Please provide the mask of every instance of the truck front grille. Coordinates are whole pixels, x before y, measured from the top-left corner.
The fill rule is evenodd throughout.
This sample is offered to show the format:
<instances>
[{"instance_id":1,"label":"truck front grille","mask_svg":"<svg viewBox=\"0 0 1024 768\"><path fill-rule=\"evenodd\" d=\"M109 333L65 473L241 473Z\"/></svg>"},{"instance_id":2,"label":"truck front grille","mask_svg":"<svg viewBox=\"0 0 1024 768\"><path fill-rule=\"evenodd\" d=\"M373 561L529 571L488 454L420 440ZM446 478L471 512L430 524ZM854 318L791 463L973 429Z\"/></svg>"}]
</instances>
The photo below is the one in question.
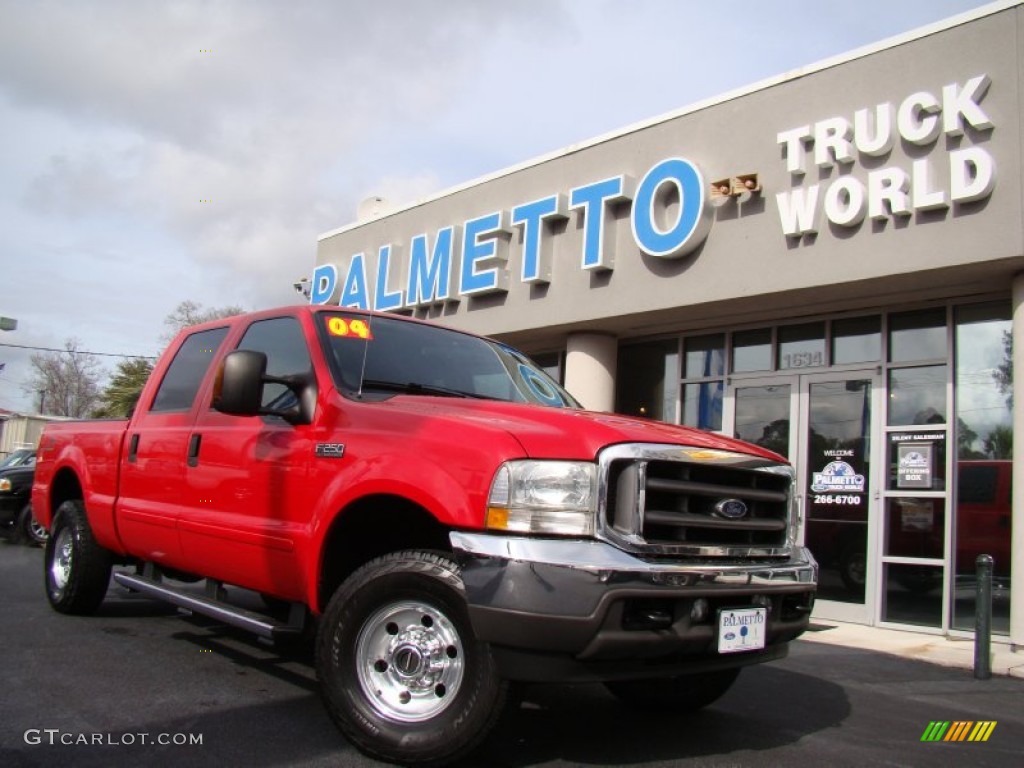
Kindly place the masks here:
<instances>
[{"instance_id":1,"label":"truck front grille","mask_svg":"<svg viewBox=\"0 0 1024 768\"><path fill-rule=\"evenodd\" d=\"M715 557L750 557L786 555L793 474L789 466L733 452L645 444L614 446L601 454L602 501L601 520L602 534L624 548L636 552Z\"/></svg>"}]
</instances>

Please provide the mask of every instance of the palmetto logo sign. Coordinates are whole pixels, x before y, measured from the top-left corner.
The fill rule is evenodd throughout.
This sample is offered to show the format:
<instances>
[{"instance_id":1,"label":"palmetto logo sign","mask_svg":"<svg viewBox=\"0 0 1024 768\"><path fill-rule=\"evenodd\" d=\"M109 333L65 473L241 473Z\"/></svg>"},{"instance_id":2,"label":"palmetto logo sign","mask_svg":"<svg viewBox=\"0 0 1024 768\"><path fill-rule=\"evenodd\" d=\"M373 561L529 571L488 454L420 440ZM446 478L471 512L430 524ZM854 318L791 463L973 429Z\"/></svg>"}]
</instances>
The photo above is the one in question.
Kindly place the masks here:
<instances>
[{"instance_id":1,"label":"palmetto logo sign","mask_svg":"<svg viewBox=\"0 0 1024 768\"><path fill-rule=\"evenodd\" d=\"M863 493L865 488L865 475L858 474L850 464L844 461L832 461L820 472L813 472L811 490L816 493Z\"/></svg>"}]
</instances>

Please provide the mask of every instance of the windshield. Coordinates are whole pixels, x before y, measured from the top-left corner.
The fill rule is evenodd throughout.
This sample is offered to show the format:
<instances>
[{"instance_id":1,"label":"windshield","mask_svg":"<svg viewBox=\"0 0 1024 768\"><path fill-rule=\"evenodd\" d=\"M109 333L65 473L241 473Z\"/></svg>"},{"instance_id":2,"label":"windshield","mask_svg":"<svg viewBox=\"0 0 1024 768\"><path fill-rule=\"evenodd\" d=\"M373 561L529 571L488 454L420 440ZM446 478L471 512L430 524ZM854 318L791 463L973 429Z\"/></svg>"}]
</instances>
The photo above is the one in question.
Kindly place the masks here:
<instances>
[{"instance_id":1,"label":"windshield","mask_svg":"<svg viewBox=\"0 0 1024 768\"><path fill-rule=\"evenodd\" d=\"M557 407L580 407L572 397L525 355L506 345L444 328L383 317L340 313L325 313L320 316L333 376L338 389L349 396L386 397L401 393L407 394L467 397L539 404Z\"/></svg>"},{"instance_id":2,"label":"windshield","mask_svg":"<svg viewBox=\"0 0 1024 768\"><path fill-rule=\"evenodd\" d=\"M0 469L10 468L20 466L32 466L35 462L35 451L30 449L20 449L15 451L5 458L0 464Z\"/></svg>"}]
</instances>

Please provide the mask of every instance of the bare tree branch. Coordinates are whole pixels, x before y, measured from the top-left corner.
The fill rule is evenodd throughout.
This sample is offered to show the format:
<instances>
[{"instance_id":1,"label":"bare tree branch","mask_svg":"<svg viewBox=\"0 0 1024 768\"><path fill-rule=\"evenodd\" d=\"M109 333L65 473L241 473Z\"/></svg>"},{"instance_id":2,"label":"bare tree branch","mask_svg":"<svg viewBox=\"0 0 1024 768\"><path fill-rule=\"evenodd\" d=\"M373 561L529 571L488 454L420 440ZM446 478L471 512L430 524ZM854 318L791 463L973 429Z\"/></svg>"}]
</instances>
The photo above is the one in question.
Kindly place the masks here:
<instances>
[{"instance_id":1,"label":"bare tree branch","mask_svg":"<svg viewBox=\"0 0 1024 768\"><path fill-rule=\"evenodd\" d=\"M161 336L161 340L166 343L171 341L178 332L184 328L217 319L243 314L246 310L237 306L212 307L205 310L201 304L188 300L184 300L165 318L164 323L168 330Z\"/></svg>"},{"instance_id":2,"label":"bare tree branch","mask_svg":"<svg viewBox=\"0 0 1024 768\"><path fill-rule=\"evenodd\" d=\"M103 373L102 366L94 356L79 351L80 342L76 339L66 339L64 352L37 353L30 356L33 374L23 391L40 397L40 414L85 418L93 409L99 399L99 381Z\"/></svg>"}]
</instances>

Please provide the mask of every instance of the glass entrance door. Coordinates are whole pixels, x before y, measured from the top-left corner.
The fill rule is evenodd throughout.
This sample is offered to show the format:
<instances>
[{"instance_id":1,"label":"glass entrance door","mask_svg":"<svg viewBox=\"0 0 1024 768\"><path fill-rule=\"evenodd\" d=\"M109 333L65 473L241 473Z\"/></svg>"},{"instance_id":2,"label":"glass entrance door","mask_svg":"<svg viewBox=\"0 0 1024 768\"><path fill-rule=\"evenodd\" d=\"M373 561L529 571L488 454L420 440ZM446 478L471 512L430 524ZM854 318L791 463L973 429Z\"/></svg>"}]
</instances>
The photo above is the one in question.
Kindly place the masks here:
<instances>
[{"instance_id":1,"label":"glass entrance door","mask_svg":"<svg viewBox=\"0 0 1024 768\"><path fill-rule=\"evenodd\" d=\"M822 618L869 623L873 615L876 551L872 546L878 494L873 450L878 443L873 415L879 383L877 373L817 374L801 377L799 450L796 464L798 471L798 492L801 497L803 540L820 564L818 599L815 615Z\"/></svg>"},{"instance_id":2,"label":"glass entrance door","mask_svg":"<svg viewBox=\"0 0 1024 768\"><path fill-rule=\"evenodd\" d=\"M816 617L870 624L874 615L876 549L873 545L877 499L875 447L880 444L877 421L880 380L875 370L826 374L778 376L760 379L733 380L726 398L724 431L788 457L796 469L800 526L799 537L817 558L821 567Z\"/></svg>"}]
</instances>

